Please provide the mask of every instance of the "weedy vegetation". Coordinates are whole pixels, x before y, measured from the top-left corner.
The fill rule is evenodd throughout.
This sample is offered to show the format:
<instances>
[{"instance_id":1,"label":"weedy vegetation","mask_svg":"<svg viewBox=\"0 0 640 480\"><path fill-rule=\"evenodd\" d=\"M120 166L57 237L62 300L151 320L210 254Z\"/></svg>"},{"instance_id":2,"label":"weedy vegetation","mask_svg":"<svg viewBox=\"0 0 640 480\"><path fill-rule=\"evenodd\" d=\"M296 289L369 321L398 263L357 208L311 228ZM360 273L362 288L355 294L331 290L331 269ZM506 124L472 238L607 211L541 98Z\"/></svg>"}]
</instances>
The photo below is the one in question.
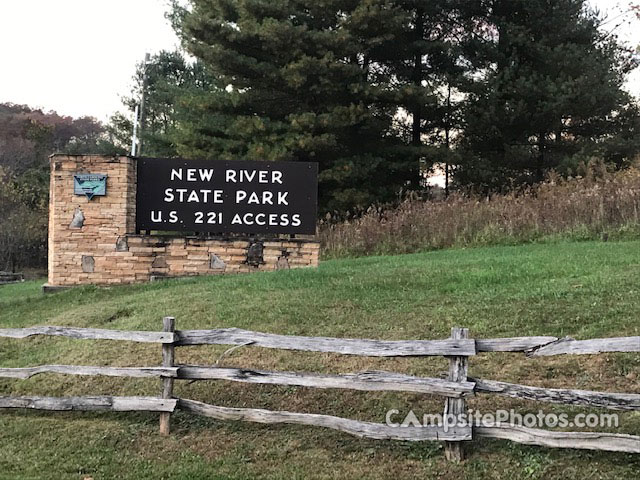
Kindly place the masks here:
<instances>
[{"instance_id":1,"label":"weedy vegetation","mask_svg":"<svg viewBox=\"0 0 640 480\"><path fill-rule=\"evenodd\" d=\"M602 163L592 163L582 168L579 175L567 179L552 173L544 183L515 190L505 194L485 195L457 192L444 199L428 201L410 196L395 208L371 207L364 214L339 222L333 222L329 217L320 225L319 232L325 258L352 256L409 253L452 247L507 245L562 239L574 240L636 238L640 237L640 166L610 173Z\"/></svg>"}]
</instances>

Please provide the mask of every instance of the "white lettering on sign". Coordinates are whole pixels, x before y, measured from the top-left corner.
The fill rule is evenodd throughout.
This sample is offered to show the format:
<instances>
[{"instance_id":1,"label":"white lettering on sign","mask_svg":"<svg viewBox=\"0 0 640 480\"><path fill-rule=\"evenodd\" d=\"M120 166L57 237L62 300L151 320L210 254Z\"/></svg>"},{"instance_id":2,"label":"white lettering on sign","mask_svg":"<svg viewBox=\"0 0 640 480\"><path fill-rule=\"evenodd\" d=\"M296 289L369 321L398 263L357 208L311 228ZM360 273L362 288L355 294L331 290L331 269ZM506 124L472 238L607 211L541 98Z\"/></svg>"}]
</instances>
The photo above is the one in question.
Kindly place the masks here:
<instances>
[{"instance_id":1,"label":"white lettering on sign","mask_svg":"<svg viewBox=\"0 0 640 480\"><path fill-rule=\"evenodd\" d=\"M222 224L222 220L223 216L222 212L206 212L206 224ZM195 218L194 223L199 224L205 223L205 212L195 212Z\"/></svg>"},{"instance_id":2,"label":"white lettering on sign","mask_svg":"<svg viewBox=\"0 0 640 480\"><path fill-rule=\"evenodd\" d=\"M163 222L163 218L162 211L156 211L152 210L151 213L151 221L154 223L161 223ZM179 222L178 213L177 211L170 211L168 217L168 222L171 223L177 223Z\"/></svg>"},{"instance_id":3,"label":"white lettering on sign","mask_svg":"<svg viewBox=\"0 0 640 480\"><path fill-rule=\"evenodd\" d=\"M274 205L273 201L274 193L267 191L259 193L257 192L251 192L250 195L247 191L241 190L236 191L235 202L238 204L246 203L252 205ZM289 205L287 198L289 192L277 192L277 205Z\"/></svg>"},{"instance_id":4,"label":"white lettering on sign","mask_svg":"<svg viewBox=\"0 0 640 480\"><path fill-rule=\"evenodd\" d=\"M250 183L255 180L259 183L264 184L271 183L276 184L282 184L282 171L256 170L234 170L228 169L225 173L225 182L230 183Z\"/></svg>"},{"instance_id":5,"label":"white lettering on sign","mask_svg":"<svg viewBox=\"0 0 640 480\"><path fill-rule=\"evenodd\" d=\"M178 189L167 188L165 191L164 201L168 203L176 201L180 203L187 203L191 202L200 203L223 203L223 190L218 190L202 189L198 190Z\"/></svg>"},{"instance_id":6,"label":"white lettering on sign","mask_svg":"<svg viewBox=\"0 0 640 480\"><path fill-rule=\"evenodd\" d=\"M249 226L256 225L262 226L266 225L271 226L301 226L301 221L300 214L293 214L290 219L288 214L270 214L260 213L256 214L252 213L247 213L243 215L239 214L235 214L231 222L232 225L245 225Z\"/></svg>"},{"instance_id":7,"label":"white lettering on sign","mask_svg":"<svg viewBox=\"0 0 640 480\"><path fill-rule=\"evenodd\" d=\"M196 169L190 168L186 170L186 181L211 181L214 173L214 169ZM177 169L173 168L172 167L170 177L171 181L178 180L183 180L184 176L182 167Z\"/></svg>"}]
</instances>

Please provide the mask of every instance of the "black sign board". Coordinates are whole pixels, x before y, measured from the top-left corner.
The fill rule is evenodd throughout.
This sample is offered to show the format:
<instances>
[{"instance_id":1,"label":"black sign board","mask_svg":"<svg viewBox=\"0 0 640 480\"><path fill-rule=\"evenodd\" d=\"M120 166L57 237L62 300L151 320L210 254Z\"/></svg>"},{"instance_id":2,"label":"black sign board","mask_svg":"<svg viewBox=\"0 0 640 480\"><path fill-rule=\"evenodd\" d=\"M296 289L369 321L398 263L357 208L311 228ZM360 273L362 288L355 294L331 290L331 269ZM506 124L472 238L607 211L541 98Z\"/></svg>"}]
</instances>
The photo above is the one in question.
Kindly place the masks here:
<instances>
[{"instance_id":1,"label":"black sign board","mask_svg":"<svg viewBox=\"0 0 640 480\"><path fill-rule=\"evenodd\" d=\"M172 159L139 158L137 170L137 230L187 231L221 233L242 233L251 234L268 233L315 234L317 203L317 164L304 162L213 161Z\"/></svg>"}]
</instances>

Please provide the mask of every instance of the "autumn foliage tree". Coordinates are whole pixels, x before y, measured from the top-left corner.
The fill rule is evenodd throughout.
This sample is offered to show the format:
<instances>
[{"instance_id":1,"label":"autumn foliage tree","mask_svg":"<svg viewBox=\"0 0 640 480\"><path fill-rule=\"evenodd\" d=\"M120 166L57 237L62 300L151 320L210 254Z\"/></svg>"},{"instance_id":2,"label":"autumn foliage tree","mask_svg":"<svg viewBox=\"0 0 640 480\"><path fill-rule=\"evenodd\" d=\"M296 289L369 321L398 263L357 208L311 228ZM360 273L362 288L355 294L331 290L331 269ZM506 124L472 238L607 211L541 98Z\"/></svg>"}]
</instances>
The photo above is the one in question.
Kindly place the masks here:
<instances>
[{"instance_id":1,"label":"autumn foliage tree","mask_svg":"<svg viewBox=\"0 0 640 480\"><path fill-rule=\"evenodd\" d=\"M47 218L49 179L48 155L55 152L78 153L115 153L117 150L106 135L104 126L91 117L84 117L77 119L20 105L0 103L0 268L14 270L24 266L41 267L46 264Z\"/></svg>"}]
</instances>

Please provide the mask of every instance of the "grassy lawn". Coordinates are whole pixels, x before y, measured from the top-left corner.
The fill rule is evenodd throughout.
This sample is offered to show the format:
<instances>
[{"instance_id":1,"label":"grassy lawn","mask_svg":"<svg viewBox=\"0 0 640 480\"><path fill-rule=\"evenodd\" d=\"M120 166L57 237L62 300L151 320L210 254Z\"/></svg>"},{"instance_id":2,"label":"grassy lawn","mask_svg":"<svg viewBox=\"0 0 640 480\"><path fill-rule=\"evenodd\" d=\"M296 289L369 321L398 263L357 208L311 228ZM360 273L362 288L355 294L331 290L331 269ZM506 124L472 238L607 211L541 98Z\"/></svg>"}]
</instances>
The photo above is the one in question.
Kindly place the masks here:
<instances>
[{"instance_id":1,"label":"grassy lawn","mask_svg":"<svg viewBox=\"0 0 640 480\"><path fill-rule=\"evenodd\" d=\"M237 327L273 333L390 339L446 338L452 326L470 327L471 336L569 335L578 338L640 334L640 241L565 243L437 251L423 254L326 261L317 269L179 280L129 287L99 288L85 287L45 296L40 293L41 281L0 287L0 327L22 327L45 324L118 329L161 330L163 315L175 315L178 329ZM178 413L172 419L172 435L167 438L159 436L155 414L0 412L0 479L64 478L77 479L146 478L210 479L215 478L509 478L634 478L640 468L640 456L522 446L502 441L474 441L466 461L458 466L445 462L441 444L364 440L319 428L219 422ZM382 423L390 408L422 414L442 411L443 398L390 392L362 392L254 385L212 381L192 383L176 382L175 395L220 405L263 408L330 414ZM528 359L522 355L501 353L470 358L470 376L549 387L563 387L635 393L640 392L640 354L609 354ZM51 337L37 337L21 340L0 339L0 367L32 366L44 363L127 366L160 364L160 346L106 341L81 341ZM221 363L228 366L341 373L375 369L438 377L448 369L446 359L378 359L248 348L233 350ZM156 395L162 390L158 380L104 378L40 375L28 380L0 379L0 395ZM485 411L511 407L521 412L572 413L600 411L477 395L468 402L471 408ZM178 348L177 360L182 363L214 364L227 346ZM618 432L640 434L640 413L621 413Z\"/></svg>"}]
</instances>

